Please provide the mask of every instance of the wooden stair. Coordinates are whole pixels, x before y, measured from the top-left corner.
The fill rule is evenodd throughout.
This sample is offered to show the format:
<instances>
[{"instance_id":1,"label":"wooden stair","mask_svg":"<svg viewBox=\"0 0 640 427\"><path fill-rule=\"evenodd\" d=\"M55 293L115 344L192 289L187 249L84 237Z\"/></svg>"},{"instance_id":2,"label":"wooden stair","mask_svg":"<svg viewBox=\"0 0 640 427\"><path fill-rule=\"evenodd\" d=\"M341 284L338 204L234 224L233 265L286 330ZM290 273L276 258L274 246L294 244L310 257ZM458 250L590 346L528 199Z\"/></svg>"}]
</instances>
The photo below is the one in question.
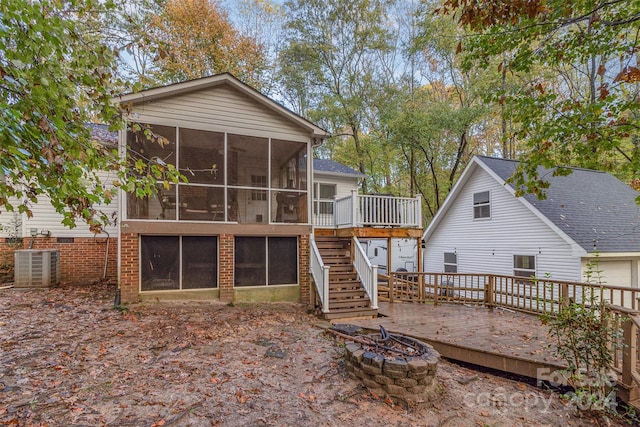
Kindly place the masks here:
<instances>
[{"instance_id":1,"label":"wooden stair","mask_svg":"<svg viewBox=\"0 0 640 427\"><path fill-rule=\"evenodd\" d=\"M330 266L329 275L329 313L323 313L326 319L352 318L359 317L377 317L377 310L370 308L370 300L363 287L351 259L351 239L344 239L336 237L322 236L316 236L315 241L323 261L326 265Z\"/></svg>"}]
</instances>

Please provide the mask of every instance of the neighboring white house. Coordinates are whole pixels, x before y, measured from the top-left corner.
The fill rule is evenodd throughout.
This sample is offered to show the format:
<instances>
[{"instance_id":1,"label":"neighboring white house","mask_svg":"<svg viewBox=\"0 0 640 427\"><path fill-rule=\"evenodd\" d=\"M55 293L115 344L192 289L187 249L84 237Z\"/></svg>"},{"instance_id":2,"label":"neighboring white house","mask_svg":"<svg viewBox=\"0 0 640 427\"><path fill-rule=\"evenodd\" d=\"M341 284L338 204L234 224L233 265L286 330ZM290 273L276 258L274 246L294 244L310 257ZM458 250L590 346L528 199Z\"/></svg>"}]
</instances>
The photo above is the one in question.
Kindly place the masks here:
<instances>
[{"instance_id":1,"label":"neighboring white house","mask_svg":"<svg viewBox=\"0 0 640 427\"><path fill-rule=\"evenodd\" d=\"M482 273L543 277L547 275L556 280L584 282L588 262L598 258L601 282L610 285L638 287L638 276L640 260L640 207L634 202L639 193L609 174L598 171L574 168L569 176L552 176L552 171L540 168L538 174L550 182L546 200L538 200L533 194L516 198L514 187L504 182L514 173L518 161L476 156L471 161L422 237L425 243L424 258L425 271L439 272Z\"/></svg>"}]
</instances>

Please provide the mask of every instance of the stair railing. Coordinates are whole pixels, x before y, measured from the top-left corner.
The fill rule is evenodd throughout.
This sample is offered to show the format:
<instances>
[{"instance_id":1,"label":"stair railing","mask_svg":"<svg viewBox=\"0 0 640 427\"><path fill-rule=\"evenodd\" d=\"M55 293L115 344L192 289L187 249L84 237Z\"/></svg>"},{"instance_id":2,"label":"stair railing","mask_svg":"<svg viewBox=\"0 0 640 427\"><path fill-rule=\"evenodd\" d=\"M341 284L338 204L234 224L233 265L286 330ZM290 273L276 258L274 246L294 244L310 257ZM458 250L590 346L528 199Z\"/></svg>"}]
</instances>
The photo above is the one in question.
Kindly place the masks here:
<instances>
[{"instance_id":1,"label":"stair railing","mask_svg":"<svg viewBox=\"0 0 640 427\"><path fill-rule=\"evenodd\" d=\"M318 295L321 301L323 313L329 313L329 274L330 266L324 264L312 233L310 240L310 271L315 284Z\"/></svg>"},{"instance_id":2,"label":"stair railing","mask_svg":"<svg viewBox=\"0 0 640 427\"><path fill-rule=\"evenodd\" d=\"M353 237L352 248L353 246L353 262L361 282L371 302L371 309L378 309L378 284L377 282L378 278L377 265L372 265L360 243L356 237Z\"/></svg>"}]
</instances>

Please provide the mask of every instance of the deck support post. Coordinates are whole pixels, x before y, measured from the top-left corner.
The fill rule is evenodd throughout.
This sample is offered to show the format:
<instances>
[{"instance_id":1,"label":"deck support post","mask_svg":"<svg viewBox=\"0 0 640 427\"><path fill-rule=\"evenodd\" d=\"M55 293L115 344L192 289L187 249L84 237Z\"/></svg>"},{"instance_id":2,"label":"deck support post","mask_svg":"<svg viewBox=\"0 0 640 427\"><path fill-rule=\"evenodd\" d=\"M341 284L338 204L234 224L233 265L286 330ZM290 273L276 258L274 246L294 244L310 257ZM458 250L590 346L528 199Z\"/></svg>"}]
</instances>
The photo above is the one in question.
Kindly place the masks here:
<instances>
[{"instance_id":1,"label":"deck support post","mask_svg":"<svg viewBox=\"0 0 640 427\"><path fill-rule=\"evenodd\" d=\"M485 293L484 302L491 312L495 305L493 298L495 287L495 275L489 275L485 285Z\"/></svg>"},{"instance_id":2,"label":"deck support post","mask_svg":"<svg viewBox=\"0 0 640 427\"><path fill-rule=\"evenodd\" d=\"M560 302L563 308L564 307L568 307L569 305L569 291L568 284L564 283L562 283L561 288L561 295Z\"/></svg>"},{"instance_id":3,"label":"deck support post","mask_svg":"<svg viewBox=\"0 0 640 427\"><path fill-rule=\"evenodd\" d=\"M637 331L637 327L633 319L627 318L623 324L623 341L624 345L623 350L622 379L623 383L631 389L628 390L629 396L628 395L629 402L640 398L640 390L635 385L634 372L637 376L637 341L636 337Z\"/></svg>"},{"instance_id":4,"label":"deck support post","mask_svg":"<svg viewBox=\"0 0 640 427\"><path fill-rule=\"evenodd\" d=\"M438 306L438 298L441 291L440 275L438 274L434 274L434 306Z\"/></svg>"}]
</instances>

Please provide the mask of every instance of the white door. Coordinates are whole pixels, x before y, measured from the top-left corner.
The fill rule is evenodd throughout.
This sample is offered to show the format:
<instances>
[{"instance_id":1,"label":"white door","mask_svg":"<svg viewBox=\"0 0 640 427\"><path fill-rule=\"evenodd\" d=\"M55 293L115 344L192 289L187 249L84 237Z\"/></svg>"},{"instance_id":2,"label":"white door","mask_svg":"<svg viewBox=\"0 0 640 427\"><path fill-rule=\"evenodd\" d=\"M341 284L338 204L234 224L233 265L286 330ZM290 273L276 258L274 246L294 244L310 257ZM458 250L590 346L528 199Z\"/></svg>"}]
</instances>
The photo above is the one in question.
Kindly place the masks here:
<instances>
[{"instance_id":1,"label":"white door","mask_svg":"<svg viewBox=\"0 0 640 427\"><path fill-rule=\"evenodd\" d=\"M249 171L251 185L252 189L246 193L246 223L267 223L269 219L268 216L268 202L267 177L263 172L255 171ZM266 188L263 190L257 188L259 188Z\"/></svg>"}]
</instances>

